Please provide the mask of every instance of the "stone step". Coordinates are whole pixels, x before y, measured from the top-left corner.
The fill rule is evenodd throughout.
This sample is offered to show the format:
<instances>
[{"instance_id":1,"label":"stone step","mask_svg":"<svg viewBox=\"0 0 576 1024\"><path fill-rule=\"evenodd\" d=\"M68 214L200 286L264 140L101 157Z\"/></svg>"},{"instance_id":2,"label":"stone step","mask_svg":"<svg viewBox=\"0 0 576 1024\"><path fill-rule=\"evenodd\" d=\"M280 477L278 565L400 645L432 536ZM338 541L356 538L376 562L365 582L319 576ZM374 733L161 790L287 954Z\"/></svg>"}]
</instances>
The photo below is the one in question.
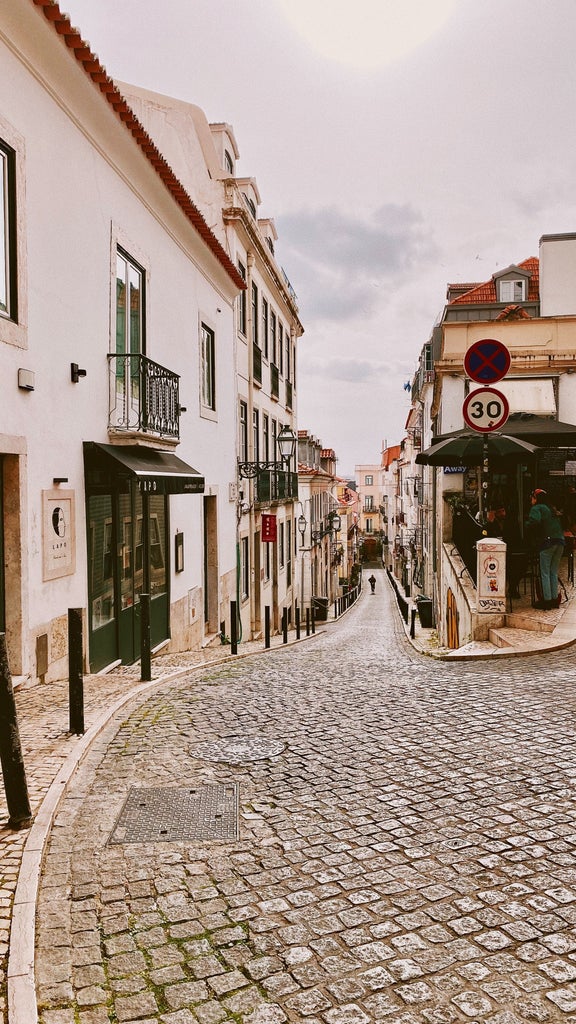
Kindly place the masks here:
<instances>
[{"instance_id":1,"label":"stone step","mask_svg":"<svg viewBox=\"0 0 576 1024\"><path fill-rule=\"evenodd\" d=\"M505 618L507 627L521 630L542 632L547 633L552 632L559 618L557 610L547 612L536 609L526 609L518 612L508 613Z\"/></svg>"},{"instance_id":2,"label":"stone step","mask_svg":"<svg viewBox=\"0 0 576 1024\"><path fill-rule=\"evenodd\" d=\"M535 650L546 647L549 642L550 630L521 629L503 626L495 628L489 629L489 640L495 646L501 648L515 648Z\"/></svg>"}]
</instances>

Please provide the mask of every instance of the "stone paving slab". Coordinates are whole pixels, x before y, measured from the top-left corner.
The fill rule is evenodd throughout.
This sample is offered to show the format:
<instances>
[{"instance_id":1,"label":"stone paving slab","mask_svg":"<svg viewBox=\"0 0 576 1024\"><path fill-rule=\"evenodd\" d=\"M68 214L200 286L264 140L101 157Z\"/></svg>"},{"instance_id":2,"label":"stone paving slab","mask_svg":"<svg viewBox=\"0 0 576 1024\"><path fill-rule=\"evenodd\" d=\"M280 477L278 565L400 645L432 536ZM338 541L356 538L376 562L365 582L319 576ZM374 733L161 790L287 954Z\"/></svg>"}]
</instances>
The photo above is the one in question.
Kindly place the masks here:
<instances>
[{"instance_id":1,"label":"stone paving slab","mask_svg":"<svg viewBox=\"0 0 576 1024\"><path fill-rule=\"evenodd\" d=\"M109 1024L120 1021L172 1024L282 1024L291 1020L317 1024L436 1024L576 1021L576 751L574 747L574 653L567 649L539 658L452 663L420 658L406 641L389 593L382 585L376 598L364 596L339 624L309 644L226 664L168 683L128 712L117 713L88 752L59 807L45 857L38 908L36 987L41 1024ZM203 782L239 785L241 833L236 841L107 845L129 787L186 786ZM199 745L241 735L285 742L277 755L232 764L194 756Z\"/></svg>"}]
</instances>

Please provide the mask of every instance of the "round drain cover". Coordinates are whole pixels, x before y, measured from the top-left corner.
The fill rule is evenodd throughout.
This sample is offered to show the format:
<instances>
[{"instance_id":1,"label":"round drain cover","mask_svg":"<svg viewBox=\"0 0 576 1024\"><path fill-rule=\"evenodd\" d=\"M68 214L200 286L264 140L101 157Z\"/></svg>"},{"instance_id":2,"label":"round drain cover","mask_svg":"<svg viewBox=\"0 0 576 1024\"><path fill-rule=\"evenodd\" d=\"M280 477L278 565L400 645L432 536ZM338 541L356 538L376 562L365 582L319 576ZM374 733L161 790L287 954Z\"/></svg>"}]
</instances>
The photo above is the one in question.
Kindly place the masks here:
<instances>
[{"instance_id":1,"label":"round drain cover","mask_svg":"<svg viewBox=\"0 0 576 1024\"><path fill-rule=\"evenodd\" d=\"M222 761L232 763L240 763L269 758L279 755L285 748L286 744L282 741L260 737L226 737L216 741L201 743L190 748L190 753L196 758L212 761Z\"/></svg>"}]
</instances>

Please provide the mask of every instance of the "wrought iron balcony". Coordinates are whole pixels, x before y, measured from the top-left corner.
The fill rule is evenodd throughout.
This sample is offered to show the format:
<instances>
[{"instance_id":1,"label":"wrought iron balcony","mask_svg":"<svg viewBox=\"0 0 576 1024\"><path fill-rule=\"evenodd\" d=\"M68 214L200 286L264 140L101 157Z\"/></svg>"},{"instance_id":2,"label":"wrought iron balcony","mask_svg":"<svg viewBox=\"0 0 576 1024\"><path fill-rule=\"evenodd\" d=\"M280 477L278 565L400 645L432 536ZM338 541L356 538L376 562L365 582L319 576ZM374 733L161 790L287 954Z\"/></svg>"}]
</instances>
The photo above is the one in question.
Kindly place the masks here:
<instances>
[{"instance_id":1,"label":"wrought iron balcony","mask_svg":"<svg viewBox=\"0 0 576 1024\"><path fill-rule=\"evenodd\" d=\"M263 470L256 476L256 490L255 501L263 503L290 499L296 499L298 495L298 473L281 470Z\"/></svg>"},{"instance_id":2,"label":"wrought iron balcony","mask_svg":"<svg viewBox=\"0 0 576 1024\"><path fill-rule=\"evenodd\" d=\"M143 355L129 354L108 354L110 397L108 427L112 430L149 434L155 437L179 440L179 420L181 409L179 402L179 376Z\"/></svg>"}]
</instances>

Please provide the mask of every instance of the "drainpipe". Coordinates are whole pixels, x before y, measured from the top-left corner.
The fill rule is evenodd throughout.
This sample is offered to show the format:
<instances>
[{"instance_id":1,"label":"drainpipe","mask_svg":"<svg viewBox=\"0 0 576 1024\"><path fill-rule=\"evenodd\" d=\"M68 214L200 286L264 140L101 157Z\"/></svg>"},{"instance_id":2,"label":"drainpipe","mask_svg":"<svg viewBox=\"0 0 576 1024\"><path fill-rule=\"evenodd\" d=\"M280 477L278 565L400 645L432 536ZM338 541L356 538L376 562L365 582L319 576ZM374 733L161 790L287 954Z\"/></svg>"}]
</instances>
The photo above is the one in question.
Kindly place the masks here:
<instances>
[{"instance_id":1,"label":"drainpipe","mask_svg":"<svg viewBox=\"0 0 576 1024\"><path fill-rule=\"evenodd\" d=\"M247 333L248 341L248 399L247 403L248 461L256 461L256 453L254 449L253 415L254 409L253 393L254 381L254 338L255 326L253 322L252 287L252 273L255 263L255 257L253 251L247 251L247 319L248 329ZM255 479L250 479L243 482L248 486L249 500L249 558L250 562L249 597L250 627L250 640L255 634L256 629L255 614L255 588L260 585L260 580L255 579L255 559L254 542L255 522L254 499L257 484Z\"/></svg>"}]
</instances>

